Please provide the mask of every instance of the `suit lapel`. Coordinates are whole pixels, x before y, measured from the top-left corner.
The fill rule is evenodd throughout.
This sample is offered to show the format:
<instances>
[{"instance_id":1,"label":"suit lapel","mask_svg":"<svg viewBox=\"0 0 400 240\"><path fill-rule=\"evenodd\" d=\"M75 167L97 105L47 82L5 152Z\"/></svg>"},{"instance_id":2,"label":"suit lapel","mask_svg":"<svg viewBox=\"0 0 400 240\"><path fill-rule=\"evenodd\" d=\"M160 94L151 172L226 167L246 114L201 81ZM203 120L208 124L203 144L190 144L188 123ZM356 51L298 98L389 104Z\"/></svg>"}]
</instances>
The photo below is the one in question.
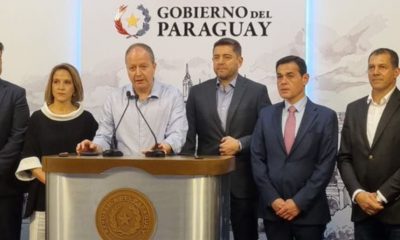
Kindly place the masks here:
<instances>
[{"instance_id":1,"label":"suit lapel","mask_svg":"<svg viewBox=\"0 0 400 240\"><path fill-rule=\"evenodd\" d=\"M225 132L222 127L221 119L219 117L217 109L217 105L216 94L217 96L216 89L217 79L212 80L214 81L210 81L208 86L207 87L206 91L203 91L205 92L200 94L204 94L204 98L205 98L207 103L206 108L211 110L210 111L209 113L212 118L213 118L215 123L217 123L217 126L221 133L225 133Z\"/></svg>"},{"instance_id":2,"label":"suit lapel","mask_svg":"<svg viewBox=\"0 0 400 240\"><path fill-rule=\"evenodd\" d=\"M359 111L357 115L360 120L360 133L363 143L364 146L368 146L369 149L370 147L370 146L367 135L367 121L368 109L367 98L364 99L366 100L361 102L363 103L358 107Z\"/></svg>"},{"instance_id":3,"label":"suit lapel","mask_svg":"<svg viewBox=\"0 0 400 240\"><path fill-rule=\"evenodd\" d=\"M228 110L226 122L226 132L229 132L231 121L240 103L243 96L244 96L245 90L247 86L247 82L239 75L238 75L233 94L230 105Z\"/></svg>"},{"instance_id":4,"label":"suit lapel","mask_svg":"<svg viewBox=\"0 0 400 240\"><path fill-rule=\"evenodd\" d=\"M3 99L5 95L6 88L3 82L4 81L0 79L0 103L3 103ZM10 103L5 103L8 104Z\"/></svg>"},{"instance_id":5,"label":"suit lapel","mask_svg":"<svg viewBox=\"0 0 400 240\"><path fill-rule=\"evenodd\" d=\"M277 136L278 139L276 140L278 141L280 146L285 153L286 153L282 130L282 113L284 106L284 102L282 102L277 104L274 112L273 123L271 127L273 127L277 132L276 136Z\"/></svg>"},{"instance_id":6,"label":"suit lapel","mask_svg":"<svg viewBox=\"0 0 400 240\"><path fill-rule=\"evenodd\" d=\"M294 152L296 148L302 140L306 133L308 132L317 116L318 116L318 110L315 104L310 101L312 100L307 99L306 107L305 107L303 116L297 133L295 139L293 146L290 152L290 154Z\"/></svg>"},{"instance_id":7,"label":"suit lapel","mask_svg":"<svg viewBox=\"0 0 400 240\"><path fill-rule=\"evenodd\" d=\"M398 89L396 88L388 102L386 107L385 108L377 127L376 131L371 148L372 149L376 144L376 143L379 139L387 125L390 121L394 113L399 109L400 105L400 94Z\"/></svg>"}]
</instances>

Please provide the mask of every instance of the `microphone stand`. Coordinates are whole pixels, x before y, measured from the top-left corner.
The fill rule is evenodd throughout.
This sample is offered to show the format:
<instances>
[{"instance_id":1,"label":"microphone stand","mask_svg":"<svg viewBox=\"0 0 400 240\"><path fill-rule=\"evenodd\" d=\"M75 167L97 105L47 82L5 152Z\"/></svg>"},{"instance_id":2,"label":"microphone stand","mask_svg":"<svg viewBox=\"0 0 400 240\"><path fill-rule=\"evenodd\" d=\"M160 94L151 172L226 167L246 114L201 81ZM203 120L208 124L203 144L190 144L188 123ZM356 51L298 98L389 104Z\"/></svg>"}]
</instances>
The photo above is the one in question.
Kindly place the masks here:
<instances>
[{"instance_id":1,"label":"microphone stand","mask_svg":"<svg viewBox=\"0 0 400 240\"><path fill-rule=\"evenodd\" d=\"M144 121L149 129L154 139L155 143L154 148L153 146L152 150L145 152L145 156L148 157L165 157L165 152L159 148L159 144L157 141L157 139L153 131L143 114L138 106L138 97L139 96L135 95L135 104L138 111Z\"/></svg>"},{"instance_id":2,"label":"microphone stand","mask_svg":"<svg viewBox=\"0 0 400 240\"><path fill-rule=\"evenodd\" d=\"M118 157L123 156L123 155L122 151L118 150L118 144L116 138L116 132L126 112L130 102L130 99L132 99L131 92L127 90L126 94L128 101L126 106L124 110L116 127L115 127L111 138L110 149L103 151L102 155L106 157Z\"/></svg>"}]
</instances>

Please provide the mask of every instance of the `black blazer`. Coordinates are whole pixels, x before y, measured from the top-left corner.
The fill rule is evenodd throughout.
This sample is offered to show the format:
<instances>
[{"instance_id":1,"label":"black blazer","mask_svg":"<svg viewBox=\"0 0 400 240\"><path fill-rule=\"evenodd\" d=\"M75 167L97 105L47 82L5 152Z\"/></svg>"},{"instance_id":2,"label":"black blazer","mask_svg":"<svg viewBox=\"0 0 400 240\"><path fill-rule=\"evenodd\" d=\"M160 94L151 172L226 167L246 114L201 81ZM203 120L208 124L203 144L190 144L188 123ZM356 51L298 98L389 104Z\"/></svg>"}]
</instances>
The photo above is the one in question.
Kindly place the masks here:
<instances>
[{"instance_id":1,"label":"black blazer","mask_svg":"<svg viewBox=\"0 0 400 240\"><path fill-rule=\"evenodd\" d=\"M287 154L285 148L282 130L282 113L284 106L284 101L263 109L253 134L253 138L251 148L253 173L260 193L259 212L260 217L273 221L278 221L282 218L277 217L271 206L272 202L278 198L287 199L292 199L301 210L301 214L292 221L296 224L324 224L330 221L329 207L325 190L331 178L337 158L338 140L338 122L336 113L332 110L323 106L315 104L308 99L304 112L291 152Z\"/></svg>"},{"instance_id":2,"label":"black blazer","mask_svg":"<svg viewBox=\"0 0 400 240\"><path fill-rule=\"evenodd\" d=\"M0 190L0 195L13 195L21 193L20 183L15 176L15 171L18 165L20 158L20 153L22 148L24 136L27 127L27 123L29 116L29 110L24 89L6 81L0 79Z\"/></svg>"},{"instance_id":3,"label":"black blazer","mask_svg":"<svg viewBox=\"0 0 400 240\"><path fill-rule=\"evenodd\" d=\"M217 110L216 90L217 86L217 79L211 79L191 88L186 106L187 116L189 127L186 142L183 148L182 152L186 154L194 154L196 147L196 134L198 137L198 145L197 154L202 155L219 155L219 150L220 140L226 136L231 136L240 140L242 147L242 151L236 156L236 169L231 175L231 192L237 197L252 197L256 195L256 189L252 175L250 163L250 153L249 148L251 136L258 117L260 109L267 105L271 104L268 95L266 86L255 82L238 75L231 103L228 112L226 124L226 131L223 130Z\"/></svg>"},{"instance_id":4,"label":"black blazer","mask_svg":"<svg viewBox=\"0 0 400 240\"><path fill-rule=\"evenodd\" d=\"M368 107L367 100L367 96L349 104L346 111L342 132L341 142L338 165L342 178L349 192L351 197L356 189L362 189L371 192L380 191L388 201L388 204L384 206L384 210L374 217L384 222L391 224L400 224L400 121L400 91L396 88L389 100L377 127L376 133L371 148L369 145L366 131ZM358 205L353 204L352 215L352 221L360 221L370 216L363 212Z\"/></svg>"}]
</instances>

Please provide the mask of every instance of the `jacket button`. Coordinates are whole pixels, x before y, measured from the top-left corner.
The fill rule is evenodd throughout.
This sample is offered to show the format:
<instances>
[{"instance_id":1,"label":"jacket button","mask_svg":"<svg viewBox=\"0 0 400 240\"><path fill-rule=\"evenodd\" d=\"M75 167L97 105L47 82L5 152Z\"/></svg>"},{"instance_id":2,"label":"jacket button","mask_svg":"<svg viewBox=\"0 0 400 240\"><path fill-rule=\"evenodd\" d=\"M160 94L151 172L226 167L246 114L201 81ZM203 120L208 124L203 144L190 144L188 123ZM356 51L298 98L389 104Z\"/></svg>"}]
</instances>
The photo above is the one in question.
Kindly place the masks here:
<instances>
[{"instance_id":1,"label":"jacket button","mask_svg":"<svg viewBox=\"0 0 400 240\"><path fill-rule=\"evenodd\" d=\"M373 160L373 155L369 155L368 158L369 160Z\"/></svg>"}]
</instances>

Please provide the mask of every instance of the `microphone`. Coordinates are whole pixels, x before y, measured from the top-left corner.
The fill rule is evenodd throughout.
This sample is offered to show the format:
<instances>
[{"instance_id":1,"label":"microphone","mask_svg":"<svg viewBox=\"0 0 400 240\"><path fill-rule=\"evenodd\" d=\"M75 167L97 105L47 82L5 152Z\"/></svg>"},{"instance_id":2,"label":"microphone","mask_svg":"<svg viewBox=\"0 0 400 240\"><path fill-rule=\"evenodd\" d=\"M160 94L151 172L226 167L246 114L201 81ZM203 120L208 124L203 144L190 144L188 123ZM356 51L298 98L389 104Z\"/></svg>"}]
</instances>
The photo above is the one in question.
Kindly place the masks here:
<instances>
[{"instance_id":1,"label":"microphone","mask_svg":"<svg viewBox=\"0 0 400 240\"><path fill-rule=\"evenodd\" d=\"M118 150L118 143L116 139L116 132L125 114L130 102L130 98L131 100L133 98L130 91L128 91L126 92L127 100L128 98L127 104L120 118L118 123L114 129L113 133L111 138L110 149L103 151L102 155L108 157L118 157L123 156L123 155L122 151Z\"/></svg>"},{"instance_id":2,"label":"microphone","mask_svg":"<svg viewBox=\"0 0 400 240\"><path fill-rule=\"evenodd\" d=\"M154 139L155 144L152 150L145 152L145 156L148 157L165 157L165 152L159 148L159 144L157 140L156 136L153 131L143 114L138 106L138 97L136 93L135 95L135 104L138 111L144 121L149 129Z\"/></svg>"}]
</instances>

